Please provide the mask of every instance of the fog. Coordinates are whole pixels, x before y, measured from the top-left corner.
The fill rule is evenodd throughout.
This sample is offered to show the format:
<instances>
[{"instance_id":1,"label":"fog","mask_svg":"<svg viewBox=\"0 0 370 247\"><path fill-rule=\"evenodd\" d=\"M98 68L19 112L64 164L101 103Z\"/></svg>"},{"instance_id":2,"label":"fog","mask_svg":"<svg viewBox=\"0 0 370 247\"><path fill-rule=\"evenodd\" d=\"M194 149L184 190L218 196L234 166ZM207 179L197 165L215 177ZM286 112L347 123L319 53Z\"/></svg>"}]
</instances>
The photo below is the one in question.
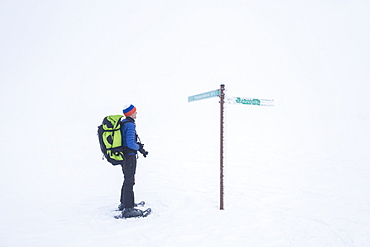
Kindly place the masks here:
<instances>
[{"instance_id":1,"label":"fog","mask_svg":"<svg viewBox=\"0 0 370 247\"><path fill-rule=\"evenodd\" d=\"M239 163L254 164L262 159L272 163L283 153L318 163L325 159L347 166L361 164L361 169L366 175L369 159L369 121L370 105L367 100L370 89L369 79L370 53L369 15L370 5L369 1L290 1L224 1L132 1L19 1L0 2L0 103L1 135L0 150L2 213L3 222L1 228L8 229L6 237L13 236L7 220L17 215L29 205L34 209L47 202L59 206L64 199L79 204L78 197L90 198L95 196L86 190L99 187L89 175L104 180L104 175L98 173L110 168L108 163L103 166L95 129L106 115L121 114L124 104L134 104L138 110L138 131L152 158L139 160L148 166L152 163L176 166L176 162L217 164L219 152L219 110L218 97L189 103L188 96L218 89L222 83L226 86L226 97L245 97L261 99L274 99L275 106L270 107L227 104L225 111L225 169ZM175 183L178 172L171 169L167 173ZM101 193L118 185L112 182ZM73 199L64 195L74 190ZM275 161L284 165L284 160Z\"/></svg>"}]
</instances>

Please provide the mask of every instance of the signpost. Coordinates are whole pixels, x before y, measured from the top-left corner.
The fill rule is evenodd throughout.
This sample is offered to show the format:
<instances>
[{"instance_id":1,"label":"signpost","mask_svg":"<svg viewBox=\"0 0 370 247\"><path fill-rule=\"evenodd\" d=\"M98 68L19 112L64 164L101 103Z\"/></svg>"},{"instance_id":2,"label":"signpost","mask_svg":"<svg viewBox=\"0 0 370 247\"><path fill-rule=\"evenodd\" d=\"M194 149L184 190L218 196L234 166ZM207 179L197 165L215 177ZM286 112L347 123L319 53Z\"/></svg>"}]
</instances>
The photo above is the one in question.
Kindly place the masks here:
<instances>
[{"instance_id":1,"label":"signpost","mask_svg":"<svg viewBox=\"0 0 370 247\"><path fill-rule=\"evenodd\" d=\"M223 177L224 179L223 170L224 167L223 162L223 153L224 133L224 125L223 127L224 121L224 100L225 96L224 91L225 91L225 87L222 83L221 87L220 92L221 90L220 97L220 210L224 210L224 188Z\"/></svg>"},{"instance_id":2,"label":"signpost","mask_svg":"<svg viewBox=\"0 0 370 247\"><path fill-rule=\"evenodd\" d=\"M215 97L220 97L220 210L224 210L224 188L223 177L224 179L223 170L224 167L223 162L224 157L223 154L224 150L223 146L224 138L224 114L225 92L225 85L222 84L219 89L204 93L191 96L188 97L188 102L191 102L204 99ZM231 97L227 99L228 103L237 104L253 105L264 106L274 106L274 100L262 99L247 98L237 97Z\"/></svg>"}]
</instances>

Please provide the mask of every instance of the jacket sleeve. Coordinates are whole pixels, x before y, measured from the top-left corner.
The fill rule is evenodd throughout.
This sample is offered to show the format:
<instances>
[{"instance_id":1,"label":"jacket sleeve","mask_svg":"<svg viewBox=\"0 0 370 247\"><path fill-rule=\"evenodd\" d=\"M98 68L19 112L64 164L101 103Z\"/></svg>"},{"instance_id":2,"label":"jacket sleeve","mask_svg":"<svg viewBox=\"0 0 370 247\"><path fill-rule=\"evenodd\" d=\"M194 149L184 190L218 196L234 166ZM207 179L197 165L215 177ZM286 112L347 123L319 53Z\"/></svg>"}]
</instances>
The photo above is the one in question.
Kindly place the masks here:
<instances>
[{"instance_id":1,"label":"jacket sleeve","mask_svg":"<svg viewBox=\"0 0 370 247\"><path fill-rule=\"evenodd\" d=\"M126 141L127 147L133 150L137 150L136 151L139 149L139 145L137 144L136 137L136 127L134 123L127 123L126 136Z\"/></svg>"}]
</instances>

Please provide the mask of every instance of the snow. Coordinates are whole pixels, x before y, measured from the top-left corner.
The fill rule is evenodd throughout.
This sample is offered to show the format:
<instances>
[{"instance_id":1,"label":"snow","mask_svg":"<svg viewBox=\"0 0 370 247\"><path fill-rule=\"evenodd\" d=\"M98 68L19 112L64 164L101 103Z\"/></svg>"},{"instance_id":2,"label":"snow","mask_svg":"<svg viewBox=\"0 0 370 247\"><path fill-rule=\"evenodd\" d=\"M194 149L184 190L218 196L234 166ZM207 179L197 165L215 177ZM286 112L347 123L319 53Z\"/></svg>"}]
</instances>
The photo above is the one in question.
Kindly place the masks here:
<instances>
[{"instance_id":1,"label":"snow","mask_svg":"<svg viewBox=\"0 0 370 247\"><path fill-rule=\"evenodd\" d=\"M89 2L80 1L46 2L4 1L0 2L0 54L0 168L0 246L260 246L334 246L370 246L370 178L369 83L370 50L369 17L370 4L366 1L237 1L125 1ZM138 109L137 130L150 155L138 159L135 193L137 201L144 200L153 211L146 219L115 220L123 176L120 167L114 167L102 159L96 134L97 128L105 115L120 114L126 103L133 103ZM275 99L275 107L250 106L238 104L225 104L224 210L219 210L219 110L218 97L187 103L188 96L219 89L221 83L226 85L226 96Z\"/></svg>"}]
</instances>

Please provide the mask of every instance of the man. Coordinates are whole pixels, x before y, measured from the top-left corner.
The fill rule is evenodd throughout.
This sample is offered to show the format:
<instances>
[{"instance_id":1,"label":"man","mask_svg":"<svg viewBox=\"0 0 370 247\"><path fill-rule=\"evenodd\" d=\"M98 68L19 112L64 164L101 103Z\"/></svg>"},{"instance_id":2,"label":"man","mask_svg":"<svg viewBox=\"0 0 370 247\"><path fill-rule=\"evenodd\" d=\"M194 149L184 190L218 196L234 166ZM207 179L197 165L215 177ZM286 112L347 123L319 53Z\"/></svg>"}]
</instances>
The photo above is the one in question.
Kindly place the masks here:
<instances>
[{"instance_id":1,"label":"man","mask_svg":"<svg viewBox=\"0 0 370 247\"><path fill-rule=\"evenodd\" d=\"M124 151L125 157L125 164L121 166L124 176L124 180L121 191L121 196L120 201L121 203L118 208L122 211L122 217L126 218L142 216L142 210L135 208L134 195L133 187L135 184L135 178L137 159L137 151L143 154L144 158L148 154L143 147L144 145L138 142L137 138L135 121L137 114L136 108L132 104L124 107L123 112L126 118L122 120L121 128L122 138L122 143Z\"/></svg>"}]
</instances>

